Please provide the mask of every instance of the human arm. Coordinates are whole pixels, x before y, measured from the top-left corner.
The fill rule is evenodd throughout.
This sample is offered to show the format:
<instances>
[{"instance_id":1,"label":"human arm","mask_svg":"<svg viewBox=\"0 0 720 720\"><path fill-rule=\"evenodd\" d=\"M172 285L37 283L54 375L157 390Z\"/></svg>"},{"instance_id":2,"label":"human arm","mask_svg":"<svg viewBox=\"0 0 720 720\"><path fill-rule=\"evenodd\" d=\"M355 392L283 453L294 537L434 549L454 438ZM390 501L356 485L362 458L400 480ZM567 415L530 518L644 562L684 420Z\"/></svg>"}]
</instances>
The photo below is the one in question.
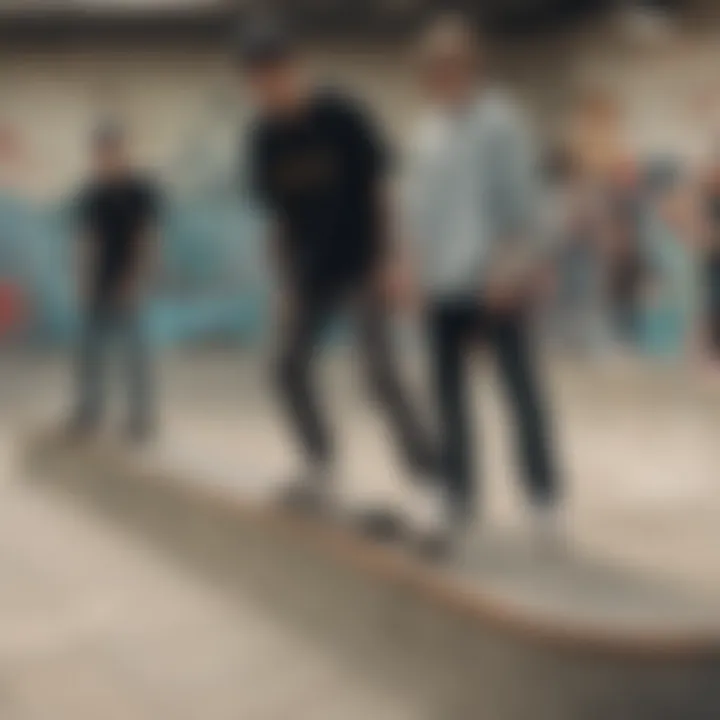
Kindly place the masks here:
<instances>
[{"instance_id":1,"label":"human arm","mask_svg":"<svg viewBox=\"0 0 720 720\"><path fill-rule=\"evenodd\" d=\"M500 104L489 126L489 150L490 194L488 226L491 246L487 273L483 279L483 294L486 301L500 309L513 308L535 292L545 267L543 239L538 220L538 205L540 190L539 170L530 134L519 113L511 104Z\"/></svg>"}]
</instances>

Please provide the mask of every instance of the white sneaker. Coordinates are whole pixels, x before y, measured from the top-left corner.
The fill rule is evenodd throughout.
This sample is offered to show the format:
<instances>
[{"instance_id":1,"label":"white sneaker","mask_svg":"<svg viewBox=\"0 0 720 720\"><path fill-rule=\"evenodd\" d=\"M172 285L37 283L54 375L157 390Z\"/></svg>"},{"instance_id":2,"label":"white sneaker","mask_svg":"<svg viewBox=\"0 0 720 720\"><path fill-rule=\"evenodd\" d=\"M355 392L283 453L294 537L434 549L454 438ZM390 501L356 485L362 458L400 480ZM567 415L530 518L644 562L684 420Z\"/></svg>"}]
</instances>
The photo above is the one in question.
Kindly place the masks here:
<instances>
[{"instance_id":1,"label":"white sneaker","mask_svg":"<svg viewBox=\"0 0 720 720\"><path fill-rule=\"evenodd\" d=\"M547 505L533 505L530 509L530 523L531 539L535 547L543 551L561 551L566 549L568 541L568 532L565 513L558 505L553 504Z\"/></svg>"}]
</instances>

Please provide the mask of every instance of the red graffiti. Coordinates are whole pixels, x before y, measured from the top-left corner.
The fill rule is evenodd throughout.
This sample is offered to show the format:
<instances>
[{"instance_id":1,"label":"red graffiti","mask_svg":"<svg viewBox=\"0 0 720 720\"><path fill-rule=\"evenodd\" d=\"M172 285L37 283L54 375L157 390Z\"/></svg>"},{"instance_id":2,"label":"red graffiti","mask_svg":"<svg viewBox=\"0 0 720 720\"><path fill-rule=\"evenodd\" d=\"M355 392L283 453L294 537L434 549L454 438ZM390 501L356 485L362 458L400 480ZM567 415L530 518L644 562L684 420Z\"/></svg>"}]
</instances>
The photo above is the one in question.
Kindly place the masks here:
<instances>
[{"instance_id":1,"label":"red graffiti","mask_svg":"<svg viewBox=\"0 0 720 720\"><path fill-rule=\"evenodd\" d=\"M11 280L4 280L0 279L0 339L6 338L23 326L26 319L26 306L23 292L21 287Z\"/></svg>"}]
</instances>

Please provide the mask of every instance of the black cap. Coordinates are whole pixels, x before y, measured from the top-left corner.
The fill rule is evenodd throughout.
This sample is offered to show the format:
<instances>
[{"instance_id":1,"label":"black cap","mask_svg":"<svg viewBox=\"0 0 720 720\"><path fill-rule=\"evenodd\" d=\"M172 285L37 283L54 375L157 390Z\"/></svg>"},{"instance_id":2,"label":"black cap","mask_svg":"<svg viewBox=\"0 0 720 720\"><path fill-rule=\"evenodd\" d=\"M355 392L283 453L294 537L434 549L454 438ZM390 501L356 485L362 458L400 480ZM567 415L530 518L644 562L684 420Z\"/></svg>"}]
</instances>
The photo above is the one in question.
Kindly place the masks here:
<instances>
[{"instance_id":1,"label":"black cap","mask_svg":"<svg viewBox=\"0 0 720 720\"><path fill-rule=\"evenodd\" d=\"M258 69L278 64L291 58L295 53L297 48L294 37L286 24L275 18L264 17L246 22L241 29L237 52L237 58L241 67L248 69Z\"/></svg>"}]
</instances>

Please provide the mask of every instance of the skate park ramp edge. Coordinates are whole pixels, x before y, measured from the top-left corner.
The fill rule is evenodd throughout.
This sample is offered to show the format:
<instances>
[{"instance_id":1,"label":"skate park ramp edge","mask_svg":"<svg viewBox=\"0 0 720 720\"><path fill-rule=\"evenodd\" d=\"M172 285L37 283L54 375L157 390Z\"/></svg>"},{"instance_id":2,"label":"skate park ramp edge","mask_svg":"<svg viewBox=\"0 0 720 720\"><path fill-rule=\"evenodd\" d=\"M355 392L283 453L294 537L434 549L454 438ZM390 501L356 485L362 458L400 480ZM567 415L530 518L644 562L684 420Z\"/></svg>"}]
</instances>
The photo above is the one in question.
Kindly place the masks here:
<instances>
[{"instance_id":1,"label":"skate park ramp edge","mask_svg":"<svg viewBox=\"0 0 720 720\"><path fill-rule=\"evenodd\" d=\"M332 648L340 660L379 682L421 696L428 711L423 720L525 720L590 720L610 717L631 720L709 720L720 717L720 632L706 623L645 629L565 622L564 617L529 611L527 605L466 582L449 568L433 567L397 550L368 541L339 527L308 521L244 499L241 494L194 482L179 469L137 459L109 442L72 447L50 432L30 434L20 451L28 476L42 486L123 526L166 554L231 593L239 593L267 606L285 623Z\"/></svg>"}]
</instances>

